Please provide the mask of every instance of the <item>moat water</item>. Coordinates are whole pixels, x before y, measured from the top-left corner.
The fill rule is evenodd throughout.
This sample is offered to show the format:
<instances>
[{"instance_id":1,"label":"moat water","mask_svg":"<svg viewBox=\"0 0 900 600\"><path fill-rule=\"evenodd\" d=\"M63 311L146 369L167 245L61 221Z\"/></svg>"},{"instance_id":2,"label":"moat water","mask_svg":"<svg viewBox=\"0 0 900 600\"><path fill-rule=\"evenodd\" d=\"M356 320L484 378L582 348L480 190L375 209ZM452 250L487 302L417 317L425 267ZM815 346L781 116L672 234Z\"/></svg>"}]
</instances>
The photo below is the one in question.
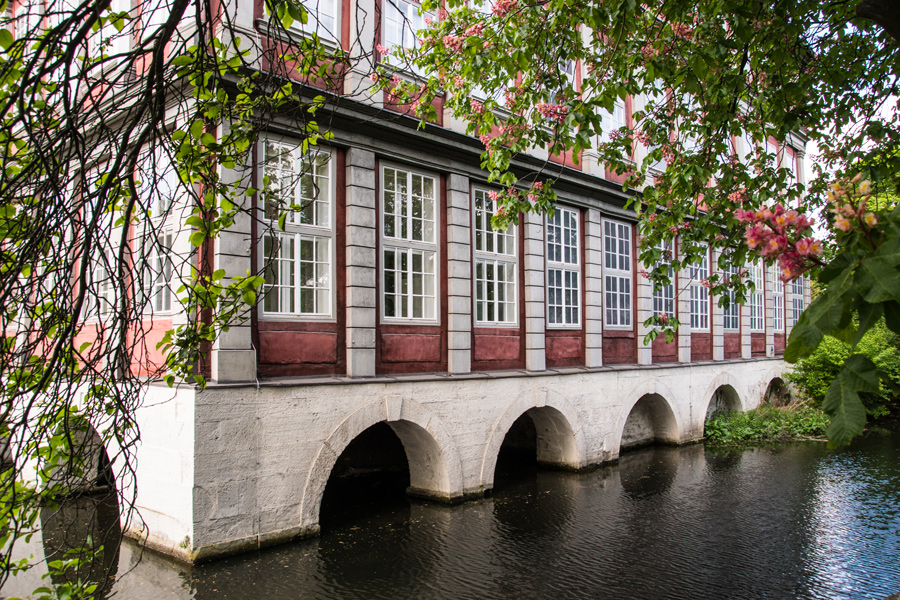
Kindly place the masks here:
<instances>
[{"instance_id":1,"label":"moat water","mask_svg":"<svg viewBox=\"0 0 900 600\"><path fill-rule=\"evenodd\" d=\"M623 455L618 464L579 474L538 470L510 461L499 464L495 493L491 497L453 507L404 499L385 473L351 495L351 503L329 501L322 536L190 568L126 544L102 562L116 561L115 581L104 597L130 599L385 599L756 598L884 598L900 591L900 435L860 439L849 449L831 452L823 443L797 443L740 451L717 451L703 445L648 448ZM0 595L21 594L36 582L25 577L9 582ZM55 544L36 542L36 554Z\"/></svg>"}]
</instances>

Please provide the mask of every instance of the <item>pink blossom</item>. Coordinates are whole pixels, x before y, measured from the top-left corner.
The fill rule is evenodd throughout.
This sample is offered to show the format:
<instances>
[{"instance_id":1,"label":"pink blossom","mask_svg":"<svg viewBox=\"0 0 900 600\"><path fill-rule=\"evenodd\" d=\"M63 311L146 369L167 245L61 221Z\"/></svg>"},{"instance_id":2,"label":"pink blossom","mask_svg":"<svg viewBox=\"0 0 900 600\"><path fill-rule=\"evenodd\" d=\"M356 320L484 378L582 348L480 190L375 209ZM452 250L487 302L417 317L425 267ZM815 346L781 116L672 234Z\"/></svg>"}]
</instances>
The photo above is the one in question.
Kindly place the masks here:
<instances>
[{"instance_id":1,"label":"pink blossom","mask_svg":"<svg viewBox=\"0 0 900 600\"><path fill-rule=\"evenodd\" d=\"M483 104L474 99L470 99L470 107L473 112L477 114L481 114L484 108Z\"/></svg>"},{"instance_id":2,"label":"pink blossom","mask_svg":"<svg viewBox=\"0 0 900 600\"><path fill-rule=\"evenodd\" d=\"M429 17L425 17L424 20L424 24L425 22L426 26L431 26L432 22L432 19Z\"/></svg>"},{"instance_id":3,"label":"pink blossom","mask_svg":"<svg viewBox=\"0 0 900 600\"><path fill-rule=\"evenodd\" d=\"M390 49L380 44L378 44L377 46L376 44L376 49L381 55L385 56L390 54Z\"/></svg>"},{"instance_id":4,"label":"pink blossom","mask_svg":"<svg viewBox=\"0 0 900 600\"><path fill-rule=\"evenodd\" d=\"M835 226L842 231L847 232L852 228L852 224L848 219L841 215L837 215L835 219Z\"/></svg>"},{"instance_id":5,"label":"pink blossom","mask_svg":"<svg viewBox=\"0 0 900 600\"><path fill-rule=\"evenodd\" d=\"M471 25L465 32L466 37L478 37L482 35L484 26L483 23L478 23Z\"/></svg>"},{"instance_id":6,"label":"pink blossom","mask_svg":"<svg viewBox=\"0 0 900 600\"><path fill-rule=\"evenodd\" d=\"M639 272L639 273L643 278L647 279L649 278L649 274L648 273L645 269L641 269Z\"/></svg>"},{"instance_id":7,"label":"pink blossom","mask_svg":"<svg viewBox=\"0 0 900 600\"><path fill-rule=\"evenodd\" d=\"M497 0L492 9L493 14L499 17L502 17L517 8L517 0Z\"/></svg>"},{"instance_id":8,"label":"pink blossom","mask_svg":"<svg viewBox=\"0 0 900 600\"><path fill-rule=\"evenodd\" d=\"M498 192L494 191L489 191L488 194L491 200L496 203L498 200L498 196L499 198Z\"/></svg>"},{"instance_id":9,"label":"pink blossom","mask_svg":"<svg viewBox=\"0 0 900 600\"><path fill-rule=\"evenodd\" d=\"M869 227L873 227L877 224L878 220L876 215L871 212L867 212L864 217L864 221Z\"/></svg>"},{"instance_id":10,"label":"pink blossom","mask_svg":"<svg viewBox=\"0 0 900 600\"><path fill-rule=\"evenodd\" d=\"M446 20L449 16L447 12L444 8L440 8L438 12L439 20L442 21Z\"/></svg>"},{"instance_id":11,"label":"pink blossom","mask_svg":"<svg viewBox=\"0 0 900 600\"><path fill-rule=\"evenodd\" d=\"M378 81L378 75L376 72L372 72L369 77L371 81L376 82Z\"/></svg>"}]
</instances>

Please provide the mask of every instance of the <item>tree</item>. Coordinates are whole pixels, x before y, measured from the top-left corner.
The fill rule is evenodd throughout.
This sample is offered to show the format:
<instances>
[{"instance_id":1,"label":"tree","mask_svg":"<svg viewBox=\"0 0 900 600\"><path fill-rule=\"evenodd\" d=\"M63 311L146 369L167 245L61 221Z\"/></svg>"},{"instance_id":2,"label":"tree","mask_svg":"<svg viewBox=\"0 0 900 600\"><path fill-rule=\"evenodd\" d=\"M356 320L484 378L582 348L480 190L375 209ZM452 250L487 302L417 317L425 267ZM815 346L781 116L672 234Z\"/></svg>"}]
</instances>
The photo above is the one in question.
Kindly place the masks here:
<instances>
[{"instance_id":1,"label":"tree","mask_svg":"<svg viewBox=\"0 0 900 600\"><path fill-rule=\"evenodd\" d=\"M511 172L511 156L539 146L576 160L597 145L601 162L626 177L624 187L642 190L631 203L640 218L641 258L645 265L657 265L666 258L660 244L680 238L680 254L669 263L676 270L695 263L707 244L721 250L718 266L745 265L758 258L777 265L783 281L810 275L826 289L806 310L793 330L784 358L792 362L810 354L827 334L855 345L882 314L891 330L900 333L900 211L895 202L871 200L887 191L899 165L896 150L900 137L895 101L900 73L895 2L791 0L776 2L658 0L639 3L632 0L551 0L547 2L453 0L422 33L421 48L408 55L428 78L423 84L380 75L381 86L411 103L424 119L433 118L432 98L438 95L484 144L483 167L508 190L497 196L501 206L494 226L505 227L523 212L552 211L557 166L548 162L539 172ZM852 353L828 392L824 407L831 417L829 436L834 444L845 444L862 430L866 415L858 394L878 387L879 372L870 360ZM811 181L802 186L781 163L778 147L797 131L818 145L820 155ZM642 98L631 121L611 130L603 116L627 98ZM751 285L739 277L712 276L713 293L732 291L740 303ZM819 231L840 250L832 261L822 260L822 244L809 233L818 213ZM669 335L678 322L657 314L647 324ZM649 274L656 286L668 282L668 264ZM648 150L639 165L633 161L638 147Z\"/></svg>"},{"instance_id":2,"label":"tree","mask_svg":"<svg viewBox=\"0 0 900 600\"><path fill-rule=\"evenodd\" d=\"M274 118L304 134L303 151L322 137L316 117L325 102L312 85L331 86L351 64L344 50L321 42L318 25L298 2L268 0L266 36L244 36L235 25L234 4L183 0L151 0L135 5L114 0L40 0L16 3L5 1L0 38L0 321L4 335L0 360L0 440L4 457L0 479L0 582L30 564L9 559L16 541L36 531L39 511L80 490L107 483L110 460L115 465L120 505L132 519L134 447L141 437L134 416L149 380L205 382L204 354L220 332L247 317L264 279L255 273L228 279L211 265L211 243L240 214L256 215L251 198L283 213L304 208L286 200L275 181L253 190L241 176L258 133ZM78 565L89 553L50 564L69 579L63 594L92 596L97 583L80 579ZM181 302L173 327L162 336L149 326L153 316ZM172 225L190 234L180 250L173 247ZM371 54L361 53L354 60L366 62ZM299 34L292 22L306 24Z\"/></svg>"}]
</instances>

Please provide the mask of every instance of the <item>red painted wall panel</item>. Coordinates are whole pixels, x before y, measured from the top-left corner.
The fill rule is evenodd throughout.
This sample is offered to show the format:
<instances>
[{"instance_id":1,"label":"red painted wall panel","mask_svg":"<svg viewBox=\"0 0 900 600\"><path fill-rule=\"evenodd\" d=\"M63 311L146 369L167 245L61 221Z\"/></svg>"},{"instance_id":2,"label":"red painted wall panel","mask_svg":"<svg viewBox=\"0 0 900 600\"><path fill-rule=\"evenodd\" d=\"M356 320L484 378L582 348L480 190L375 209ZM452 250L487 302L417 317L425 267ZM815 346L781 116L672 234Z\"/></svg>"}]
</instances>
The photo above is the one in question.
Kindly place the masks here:
<instances>
[{"instance_id":1,"label":"red painted wall panel","mask_svg":"<svg viewBox=\"0 0 900 600\"><path fill-rule=\"evenodd\" d=\"M522 340L518 330L511 330L508 334L500 333L495 329L481 330L476 328L474 336L475 342L473 356L474 362L489 361L518 361L521 357L521 344Z\"/></svg>"},{"instance_id":2,"label":"red painted wall panel","mask_svg":"<svg viewBox=\"0 0 900 600\"><path fill-rule=\"evenodd\" d=\"M782 333L774 333L774 345L775 355L782 355L785 347L786 334Z\"/></svg>"},{"instance_id":3,"label":"red painted wall panel","mask_svg":"<svg viewBox=\"0 0 900 600\"><path fill-rule=\"evenodd\" d=\"M666 343L664 334L659 336L652 342L652 358L654 363L677 362L677 347L678 339L676 334L671 343Z\"/></svg>"},{"instance_id":4,"label":"red painted wall panel","mask_svg":"<svg viewBox=\"0 0 900 600\"><path fill-rule=\"evenodd\" d=\"M406 333L396 334L382 333L380 341L381 361L387 363L432 363L441 361L441 342L442 338L439 328L434 328L434 334L410 334Z\"/></svg>"},{"instance_id":5,"label":"red painted wall panel","mask_svg":"<svg viewBox=\"0 0 900 600\"><path fill-rule=\"evenodd\" d=\"M547 330L545 338L546 348L546 362L548 367L578 366L584 364L584 338L581 331L559 331Z\"/></svg>"},{"instance_id":6,"label":"red painted wall panel","mask_svg":"<svg viewBox=\"0 0 900 600\"><path fill-rule=\"evenodd\" d=\"M604 364L633 364L637 362L636 334L632 331L623 331L607 330L603 332L603 360Z\"/></svg>"},{"instance_id":7,"label":"red painted wall panel","mask_svg":"<svg viewBox=\"0 0 900 600\"><path fill-rule=\"evenodd\" d=\"M711 333L696 333L692 332L691 337L691 361L702 360L712 360L712 337Z\"/></svg>"},{"instance_id":8,"label":"red painted wall panel","mask_svg":"<svg viewBox=\"0 0 900 600\"><path fill-rule=\"evenodd\" d=\"M765 339L765 333L751 333L751 356L757 357L758 356L766 356Z\"/></svg>"},{"instance_id":9,"label":"red painted wall panel","mask_svg":"<svg viewBox=\"0 0 900 600\"><path fill-rule=\"evenodd\" d=\"M724 333L724 356L726 359L737 358L741 358L741 334L736 332L731 333Z\"/></svg>"},{"instance_id":10,"label":"red painted wall panel","mask_svg":"<svg viewBox=\"0 0 900 600\"><path fill-rule=\"evenodd\" d=\"M270 331L261 336L260 360L270 364L325 363L334 364L337 360L337 333L315 332Z\"/></svg>"}]
</instances>

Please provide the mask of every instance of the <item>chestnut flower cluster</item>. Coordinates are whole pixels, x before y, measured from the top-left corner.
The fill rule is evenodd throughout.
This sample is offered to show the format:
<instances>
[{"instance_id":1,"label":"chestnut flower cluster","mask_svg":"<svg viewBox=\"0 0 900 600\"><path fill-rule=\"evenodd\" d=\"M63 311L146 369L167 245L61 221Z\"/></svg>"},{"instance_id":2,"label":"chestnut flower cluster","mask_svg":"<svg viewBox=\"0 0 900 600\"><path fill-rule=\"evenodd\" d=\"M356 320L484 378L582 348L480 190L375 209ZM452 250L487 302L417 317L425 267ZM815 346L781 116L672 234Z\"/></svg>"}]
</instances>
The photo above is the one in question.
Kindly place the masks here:
<instances>
[{"instance_id":1,"label":"chestnut flower cluster","mask_svg":"<svg viewBox=\"0 0 900 600\"><path fill-rule=\"evenodd\" d=\"M757 211L737 209L734 214L739 221L746 224L745 239L749 248L768 260L776 260L781 273L779 278L786 283L797 278L813 266L823 264L818 259L823 250L821 242L807 235L808 230L813 226L815 220L779 204L771 208L765 207Z\"/></svg>"},{"instance_id":2,"label":"chestnut flower cluster","mask_svg":"<svg viewBox=\"0 0 900 600\"><path fill-rule=\"evenodd\" d=\"M855 228L860 228L864 225L869 228L876 226L878 222L877 214L868 210L867 204L872 194L872 185L869 180L861 181L863 175L859 174L848 183L840 181L833 183L827 193L827 197L831 205L831 210L834 214L835 227L846 233Z\"/></svg>"}]
</instances>

